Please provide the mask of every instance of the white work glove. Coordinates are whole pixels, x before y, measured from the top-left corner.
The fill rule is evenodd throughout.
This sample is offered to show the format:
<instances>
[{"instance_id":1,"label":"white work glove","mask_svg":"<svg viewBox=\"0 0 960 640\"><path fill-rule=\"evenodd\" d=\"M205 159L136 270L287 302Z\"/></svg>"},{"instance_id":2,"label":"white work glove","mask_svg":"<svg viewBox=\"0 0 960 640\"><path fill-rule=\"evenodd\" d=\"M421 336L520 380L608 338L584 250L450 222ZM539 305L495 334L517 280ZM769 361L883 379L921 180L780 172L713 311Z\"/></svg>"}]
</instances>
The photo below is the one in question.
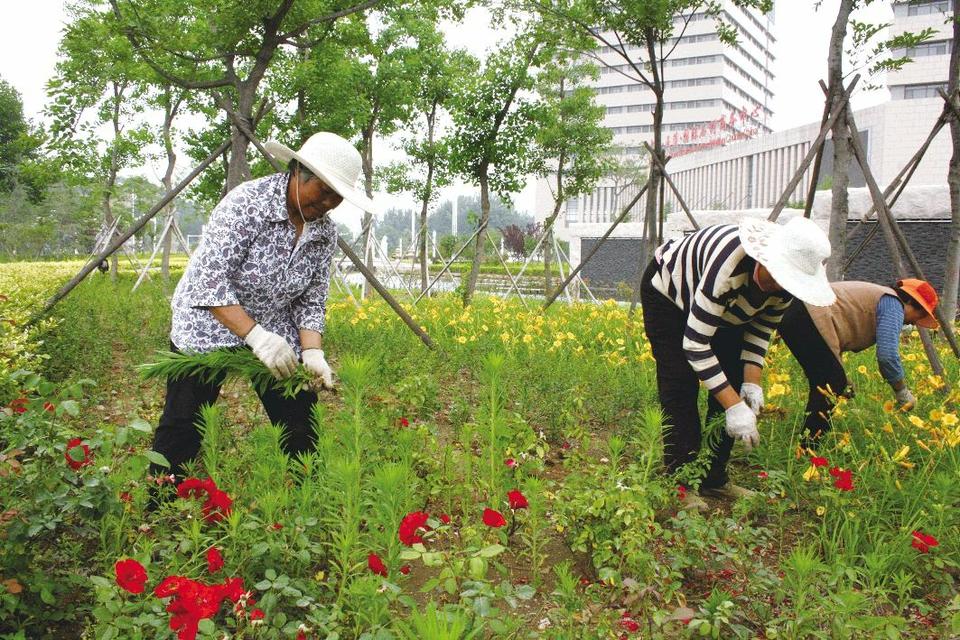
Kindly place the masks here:
<instances>
[{"instance_id":1,"label":"white work glove","mask_svg":"<svg viewBox=\"0 0 960 640\"><path fill-rule=\"evenodd\" d=\"M908 387L905 386L900 389L895 391L896 400L902 410L910 410L916 405L916 398L912 393Z\"/></svg>"},{"instance_id":2,"label":"white work glove","mask_svg":"<svg viewBox=\"0 0 960 640\"><path fill-rule=\"evenodd\" d=\"M320 379L323 388L329 389L333 389L333 371L327 362L323 350L316 348L305 349L302 353L302 360L305 368L316 378Z\"/></svg>"},{"instance_id":3,"label":"white work glove","mask_svg":"<svg viewBox=\"0 0 960 640\"><path fill-rule=\"evenodd\" d=\"M266 330L257 323L244 339L246 344L250 346L254 353L266 366L277 379L284 379L295 373L298 363L295 351L283 337L275 333Z\"/></svg>"},{"instance_id":4,"label":"white work glove","mask_svg":"<svg viewBox=\"0 0 960 640\"><path fill-rule=\"evenodd\" d=\"M741 384L740 395L741 398L756 415L759 415L764 406L764 397L762 387L753 383L745 382Z\"/></svg>"},{"instance_id":5,"label":"white work glove","mask_svg":"<svg viewBox=\"0 0 960 640\"><path fill-rule=\"evenodd\" d=\"M756 414L742 401L725 410L726 420L726 431L728 435L736 440L742 440L748 451L759 444L759 434L757 428Z\"/></svg>"}]
</instances>

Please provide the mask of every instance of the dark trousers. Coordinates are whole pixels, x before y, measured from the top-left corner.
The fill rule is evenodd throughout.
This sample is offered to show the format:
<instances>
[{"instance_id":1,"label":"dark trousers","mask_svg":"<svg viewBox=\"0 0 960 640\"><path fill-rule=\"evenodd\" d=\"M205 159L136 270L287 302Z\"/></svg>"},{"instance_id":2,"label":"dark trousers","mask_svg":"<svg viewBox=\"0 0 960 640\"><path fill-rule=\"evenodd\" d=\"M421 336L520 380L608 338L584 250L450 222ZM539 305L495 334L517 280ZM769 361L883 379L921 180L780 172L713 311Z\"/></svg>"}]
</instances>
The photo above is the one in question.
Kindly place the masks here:
<instances>
[{"instance_id":1,"label":"dark trousers","mask_svg":"<svg viewBox=\"0 0 960 640\"><path fill-rule=\"evenodd\" d=\"M687 318L685 312L652 286L651 281L657 270L656 262L651 262L642 279L640 296L646 333L656 362L657 379L659 400L669 426L664 433L665 467L672 473L685 464L694 460L701 448L702 428L698 405L700 385L699 379L687 360L682 347ZM719 328L710 344L730 384L738 392L743 380L743 364L741 358L743 339L743 328ZM726 467L734 442L721 425L721 436L713 451L711 466L701 485L701 489L718 488L728 481ZM710 395L706 419L708 423L724 413L724 408Z\"/></svg>"},{"instance_id":2,"label":"dark trousers","mask_svg":"<svg viewBox=\"0 0 960 640\"><path fill-rule=\"evenodd\" d=\"M834 398L845 393L849 384L842 365L827 344L813 322L804 304L795 300L785 313L778 330L784 342L793 354L806 375L809 385L809 393L805 412L804 433L803 438L806 446L830 429L830 415L835 405ZM820 391L829 389L832 393L825 393Z\"/></svg>"},{"instance_id":3,"label":"dark trousers","mask_svg":"<svg viewBox=\"0 0 960 640\"><path fill-rule=\"evenodd\" d=\"M151 474L173 473L179 482L182 478L183 465L197 456L201 445L201 435L196 425L201 418L200 409L202 405L216 403L224 379L206 383L195 377L191 376L175 380L168 378L164 408L154 437L153 450L164 455L171 465L169 470L152 465ZM314 449L315 437L311 422L311 409L317 400L316 393L305 390L293 398L284 397L280 391L269 389L258 394L271 422L283 426L285 435L282 445L285 452L291 456ZM176 347L171 344L172 351L177 352Z\"/></svg>"}]
</instances>

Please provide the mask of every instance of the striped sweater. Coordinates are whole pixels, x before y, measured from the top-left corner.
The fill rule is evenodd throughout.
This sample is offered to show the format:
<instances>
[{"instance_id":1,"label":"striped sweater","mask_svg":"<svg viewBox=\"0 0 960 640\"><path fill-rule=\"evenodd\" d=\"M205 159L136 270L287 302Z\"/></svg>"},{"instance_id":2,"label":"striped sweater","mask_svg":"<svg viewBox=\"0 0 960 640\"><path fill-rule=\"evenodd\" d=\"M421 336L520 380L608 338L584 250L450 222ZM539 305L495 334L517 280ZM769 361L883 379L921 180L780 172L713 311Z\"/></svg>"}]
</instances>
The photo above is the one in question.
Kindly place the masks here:
<instances>
[{"instance_id":1,"label":"striped sweater","mask_svg":"<svg viewBox=\"0 0 960 640\"><path fill-rule=\"evenodd\" d=\"M657 249L655 256L660 271L652 278L652 285L688 314L683 343L685 356L703 384L713 394L722 391L729 383L709 343L719 327L745 325L744 340L741 355L743 361L762 367L771 336L792 299L785 291L766 295L752 280L756 261L745 253L740 240L738 225L717 225L707 227L682 239L668 241Z\"/></svg>"}]
</instances>

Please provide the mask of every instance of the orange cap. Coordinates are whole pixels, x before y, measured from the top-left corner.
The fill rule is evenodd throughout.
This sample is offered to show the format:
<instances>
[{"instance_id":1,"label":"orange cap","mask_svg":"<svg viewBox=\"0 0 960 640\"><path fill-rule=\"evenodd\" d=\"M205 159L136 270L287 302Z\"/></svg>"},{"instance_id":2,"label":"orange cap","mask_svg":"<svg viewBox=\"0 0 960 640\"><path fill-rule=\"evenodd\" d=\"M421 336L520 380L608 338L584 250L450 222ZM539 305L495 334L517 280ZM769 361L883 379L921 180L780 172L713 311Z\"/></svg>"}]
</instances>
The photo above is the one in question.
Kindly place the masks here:
<instances>
[{"instance_id":1,"label":"orange cap","mask_svg":"<svg viewBox=\"0 0 960 640\"><path fill-rule=\"evenodd\" d=\"M934 311L938 304L939 300L938 295L933 287L927 281L912 278L908 278L897 281L897 287L900 288L912 298L927 312L927 316L918 320L916 324L920 327L931 329L935 329L939 328L939 323L934 316Z\"/></svg>"}]
</instances>

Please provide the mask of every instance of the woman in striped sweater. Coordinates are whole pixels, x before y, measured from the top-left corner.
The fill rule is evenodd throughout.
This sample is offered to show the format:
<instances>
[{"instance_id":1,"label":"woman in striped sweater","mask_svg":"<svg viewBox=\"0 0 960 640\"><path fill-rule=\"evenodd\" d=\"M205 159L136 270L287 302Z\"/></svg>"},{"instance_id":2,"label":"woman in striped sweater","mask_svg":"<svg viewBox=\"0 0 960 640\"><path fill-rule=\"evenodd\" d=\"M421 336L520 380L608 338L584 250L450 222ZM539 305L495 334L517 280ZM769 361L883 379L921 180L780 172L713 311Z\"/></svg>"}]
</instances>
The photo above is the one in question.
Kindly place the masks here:
<instances>
[{"instance_id":1,"label":"woman in striped sweater","mask_svg":"<svg viewBox=\"0 0 960 640\"><path fill-rule=\"evenodd\" d=\"M696 458L701 446L701 421L698 408L699 383L709 390L707 422L724 413L726 426L713 450L711 464L701 484L700 493L720 497L738 497L750 493L728 481L726 466L735 439L743 440L748 449L759 443L756 418L764 402L759 379L770 337L794 297L813 305L830 305L835 301L822 264L830 254L829 240L816 224L806 218L794 218L784 226L761 220L750 220L737 225L714 225L677 240L670 240L658 248L641 281L641 300L645 328L657 366L658 393L667 426L664 437L665 465L670 473ZM684 499L688 508L707 509L705 501L689 492Z\"/></svg>"}]
</instances>

